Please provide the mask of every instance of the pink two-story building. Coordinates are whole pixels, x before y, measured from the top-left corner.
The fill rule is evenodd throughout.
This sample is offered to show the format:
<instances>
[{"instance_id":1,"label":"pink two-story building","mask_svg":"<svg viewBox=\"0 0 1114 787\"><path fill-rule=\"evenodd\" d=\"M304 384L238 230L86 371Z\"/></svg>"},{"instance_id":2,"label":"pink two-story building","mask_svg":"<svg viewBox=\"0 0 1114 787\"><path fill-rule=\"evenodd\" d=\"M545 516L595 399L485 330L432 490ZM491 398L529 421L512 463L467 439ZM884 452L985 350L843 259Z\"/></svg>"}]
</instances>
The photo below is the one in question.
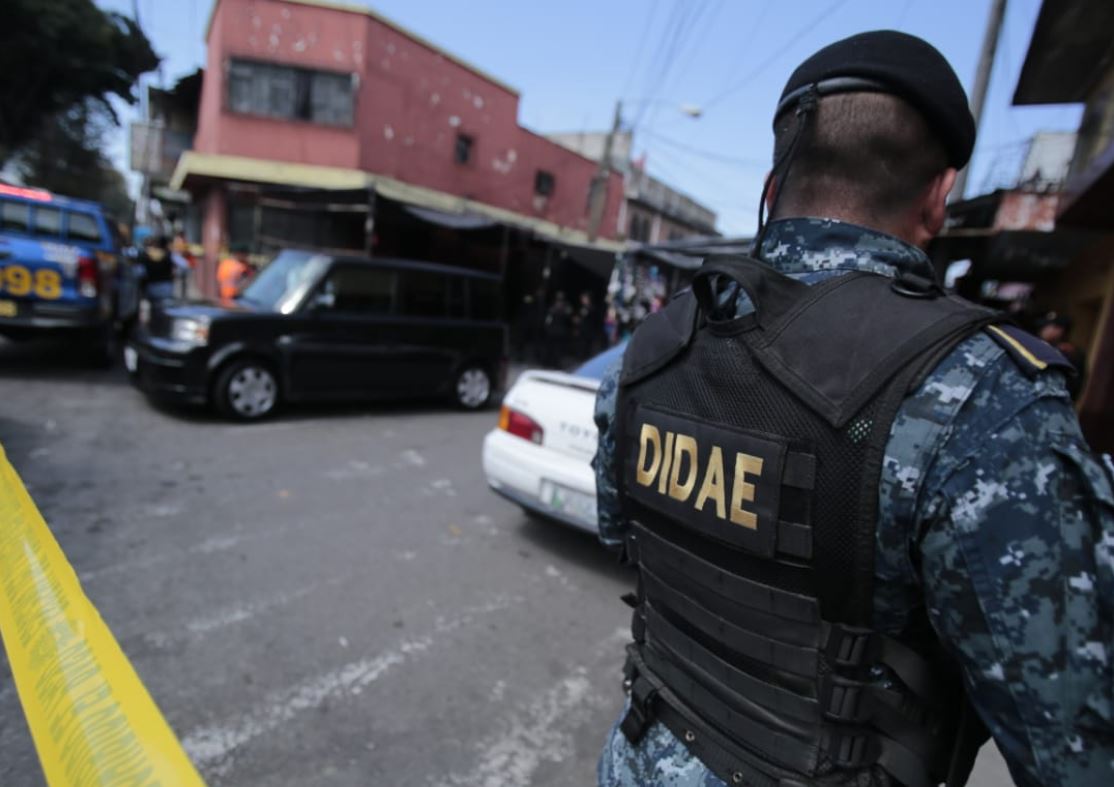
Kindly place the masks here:
<instances>
[{"instance_id":1,"label":"pink two-story building","mask_svg":"<svg viewBox=\"0 0 1114 787\"><path fill-rule=\"evenodd\" d=\"M369 229L374 226L376 197L443 213L478 216L569 244L587 244L590 230L589 197L599 164L518 125L518 91L367 8L317 0L216 0L207 32L207 59L194 146L181 156L170 185L189 191L200 207L207 266L213 266L221 250L259 232L259 195L307 191L369 194ZM606 192L596 245L614 246L623 192L621 176L612 171L600 185Z\"/></svg>"}]
</instances>

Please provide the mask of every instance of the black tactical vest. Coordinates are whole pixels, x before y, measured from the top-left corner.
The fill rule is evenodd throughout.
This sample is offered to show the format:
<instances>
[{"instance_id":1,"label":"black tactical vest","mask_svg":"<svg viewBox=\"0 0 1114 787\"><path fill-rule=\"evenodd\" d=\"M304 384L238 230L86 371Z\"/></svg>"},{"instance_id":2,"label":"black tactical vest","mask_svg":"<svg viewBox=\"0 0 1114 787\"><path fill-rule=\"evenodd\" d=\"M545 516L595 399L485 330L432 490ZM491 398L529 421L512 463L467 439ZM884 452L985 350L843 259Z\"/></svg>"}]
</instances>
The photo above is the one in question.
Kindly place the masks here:
<instances>
[{"instance_id":1,"label":"black tactical vest","mask_svg":"<svg viewBox=\"0 0 1114 787\"><path fill-rule=\"evenodd\" d=\"M983 733L965 702L957 671L942 653L924 617L898 640L872 630L873 576L879 481L885 449L901 400L958 342L997 319L994 313L942 293L931 281L855 272L810 287L749 258L733 257L706 261L690 290L639 327L625 353L616 419L620 498L631 532L625 549L640 571L627 673L632 705L620 728L635 743L654 719L664 722L692 753L729 784L767 785L844 784L963 784ZM731 320L711 320L720 276L736 281L750 297L756 312Z\"/></svg>"}]
</instances>

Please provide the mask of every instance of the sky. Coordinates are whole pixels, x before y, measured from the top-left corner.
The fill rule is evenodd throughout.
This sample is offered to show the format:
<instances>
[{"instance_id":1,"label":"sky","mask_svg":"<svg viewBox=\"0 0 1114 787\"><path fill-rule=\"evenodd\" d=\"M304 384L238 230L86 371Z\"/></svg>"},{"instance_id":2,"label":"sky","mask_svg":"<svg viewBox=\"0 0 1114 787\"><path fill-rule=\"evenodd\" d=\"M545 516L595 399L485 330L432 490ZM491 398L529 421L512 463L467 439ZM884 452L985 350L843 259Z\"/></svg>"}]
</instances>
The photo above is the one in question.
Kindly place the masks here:
<instances>
[{"instance_id":1,"label":"sky","mask_svg":"<svg viewBox=\"0 0 1114 787\"><path fill-rule=\"evenodd\" d=\"M771 115L789 73L807 56L831 42L868 29L897 29L923 37L942 51L970 92L992 0L562 0L558 2L511 0L347 0L370 7L522 91L519 123L541 133L607 129L617 100L622 100L625 127L633 127L635 157L644 153L650 172L717 211L720 232L747 235L753 233L758 199L772 144ZM1042 0L1009 0L967 188L968 195L987 191L1017 175L1028 138L1036 131L1076 130L1081 106L1014 107L1010 104ZM145 77L145 83L168 85L203 64L205 49L203 38L212 0L97 0L101 7L130 15L137 8L141 24L163 61L160 72ZM122 129L112 145L113 158L126 167L126 135ZM681 110L682 105L702 109L696 120Z\"/></svg>"}]
</instances>

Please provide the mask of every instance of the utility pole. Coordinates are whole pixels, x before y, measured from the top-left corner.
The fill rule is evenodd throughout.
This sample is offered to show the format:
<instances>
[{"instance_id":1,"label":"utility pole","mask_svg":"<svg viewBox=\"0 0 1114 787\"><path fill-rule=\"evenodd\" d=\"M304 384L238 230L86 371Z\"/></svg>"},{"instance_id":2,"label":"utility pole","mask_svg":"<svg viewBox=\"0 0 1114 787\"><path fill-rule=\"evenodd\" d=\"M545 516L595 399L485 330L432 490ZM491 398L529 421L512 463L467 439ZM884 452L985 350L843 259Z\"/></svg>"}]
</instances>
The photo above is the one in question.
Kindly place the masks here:
<instances>
[{"instance_id":1,"label":"utility pole","mask_svg":"<svg viewBox=\"0 0 1114 787\"><path fill-rule=\"evenodd\" d=\"M977 130L980 123L1000 33L1006 9L1006 0L992 0L990 11L970 102L971 110ZM963 200L970 164L960 172L952 192L953 197L957 200Z\"/></svg>"},{"instance_id":2,"label":"utility pole","mask_svg":"<svg viewBox=\"0 0 1114 787\"><path fill-rule=\"evenodd\" d=\"M608 180L611 170L611 160L615 137L620 132L622 105L621 101L616 101L612 126L605 140L604 148L597 172L593 179L590 189L589 200L589 218L588 239L593 242L597 238L606 202Z\"/></svg>"}]
</instances>

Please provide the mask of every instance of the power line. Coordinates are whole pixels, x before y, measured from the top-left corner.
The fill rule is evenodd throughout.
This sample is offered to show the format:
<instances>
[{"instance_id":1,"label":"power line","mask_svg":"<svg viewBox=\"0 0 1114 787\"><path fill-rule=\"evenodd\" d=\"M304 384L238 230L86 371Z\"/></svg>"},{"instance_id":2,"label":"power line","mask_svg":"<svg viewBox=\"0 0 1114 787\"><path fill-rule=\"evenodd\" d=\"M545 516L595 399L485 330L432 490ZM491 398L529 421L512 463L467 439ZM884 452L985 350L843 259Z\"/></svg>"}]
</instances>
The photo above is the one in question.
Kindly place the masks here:
<instances>
[{"instance_id":1,"label":"power line","mask_svg":"<svg viewBox=\"0 0 1114 787\"><path fill-rule=\"evenodd\" d=\"M638 127L646 115L647 108L652 105L652 100L659 94L682 47L682 41L707 7L706 2L696 7L696 14L691 13L692 5L678 0L673 7L674 12L669 20L677 20L672 26L667 21L658 50L660 54L657 59L660 64L656 71L656 75L649 78L648 91L649 102L642 107L634 122L634 127ZM651 109L651 116L655 113Z\"/></svg>"},{"instance_id":2,"label":"power line","mask_svg":"<svg viewBox=\"0 0 1114 787\"><path fill-rule=\"evenodd\" d=\"M721 88L727 85L728 81L737 70L741 68L748 58L751 53L751 48L774 0L766 0L759 13L754 23L750 26L749 33L746 41L740 49L741 55L737 60L725 73L725 78L722 83Z\"/></svg>"},{"instance_id":3,"label":"power line","mask_svg":"<svg viewBox=\"0 0 1114 787\"><path fill-rule=\"evenodd\" d=\"M747 85L781 57L789 47L799 39L813 30L846 4L849 0L836 0L791 37L783 46L779 47L759 65L745 76L745 77L702 104L705 111L716 105L729 96Z\"/></svg>"},{"instance_id":4,"label":"power line","mask_svg":"<svg viewBox=\"0 0 1114 787\"><path fill-rule=\"evenodd\" d=\"M714 161L746 167L763 169L770 166L770 162L766 159L754 158L735 157L720 153L695 147L648 129L641 129L643 133L658 141L685 153Z\"/></svg>"},{"instance_id":5,"label":"power line","mask_svg":"<svg viewBox=\"0 0 1114 787\"><path fill-rule=\"evenodd\" d=\"M652 23L658 7L658 0L652 0L650 12L646 15L644 24L640 35L638 39L636 54L633 60L622 90L621 95L627 95L638 69L649 33L652 28Z\"/></svg>"},{"instance_id":6,"label":"power line","mask_svg":"<svg viewBox=\"0 0 1114 787\"><path fill-rule=\"evenodd\" d=\"M902 30L902 28L908 13L912 6L914 0L907 0L903 5L895 26L895 30Z\"/></svg>"},{"instance_id":7,"label":"power line","mask_svg":"<svg viewBox=\"0 0 1114 787\"><path fill-rule=\"evenodd\" d=\"M715 4L707 17L699 34L695 34L695 27L694 25L693 45L688 49L687 56L682 63L674 72L672 76L673 80L680 78L687 72L701 46L702 41L706 40L709 30L713 27L722 9L724 0L715 0Z\"/></svg>"}]
</instances>

